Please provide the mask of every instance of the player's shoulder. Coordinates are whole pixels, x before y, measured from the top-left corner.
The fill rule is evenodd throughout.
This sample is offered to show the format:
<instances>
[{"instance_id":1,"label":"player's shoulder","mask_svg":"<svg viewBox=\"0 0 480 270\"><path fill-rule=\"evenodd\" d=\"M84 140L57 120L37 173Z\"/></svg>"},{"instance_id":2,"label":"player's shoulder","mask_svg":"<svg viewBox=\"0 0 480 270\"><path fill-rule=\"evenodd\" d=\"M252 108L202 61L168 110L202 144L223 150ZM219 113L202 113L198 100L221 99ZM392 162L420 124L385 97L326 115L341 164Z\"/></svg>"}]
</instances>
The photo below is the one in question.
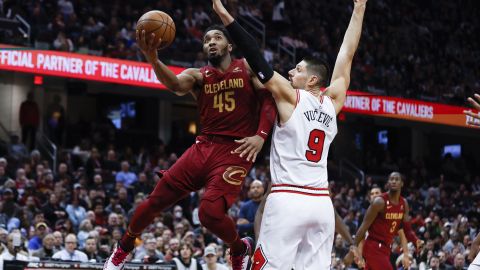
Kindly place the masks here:
<instances>
[{"instance_id":1,"label":"player's shoulder","mask_svg":"<svg viewBox=\"0 0 480 270\"><path fill-rule=\"evenodd\" d=\"M376 207L383 208L385 205L386 201L384 197L383 196L380 196L376 197L372 203L373 206Z\"/></svg>"}]
</instances>

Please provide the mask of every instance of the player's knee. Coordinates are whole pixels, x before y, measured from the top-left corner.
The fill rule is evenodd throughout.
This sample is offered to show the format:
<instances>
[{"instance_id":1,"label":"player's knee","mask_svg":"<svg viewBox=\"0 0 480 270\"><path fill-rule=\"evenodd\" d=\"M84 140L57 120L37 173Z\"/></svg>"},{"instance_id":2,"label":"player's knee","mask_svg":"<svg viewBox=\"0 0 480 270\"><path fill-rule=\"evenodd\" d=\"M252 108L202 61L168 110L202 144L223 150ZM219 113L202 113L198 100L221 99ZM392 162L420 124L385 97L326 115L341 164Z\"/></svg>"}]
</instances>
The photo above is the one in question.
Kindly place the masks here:
<instances>
[{"instance_id":1,"label":"player's knee","mask_svg":"<svg viewBox=\"0 0 480 270\"><path fill-rule=\"evenodd\" d=\"M207 228L209 224L213 224L222 220L225 215L226 214L221 211L220 211L218 207L215 206L215 203L206 200L202 200L199 207L199 219L203 226L204 224Z\"/></svg>"}]
</instances>

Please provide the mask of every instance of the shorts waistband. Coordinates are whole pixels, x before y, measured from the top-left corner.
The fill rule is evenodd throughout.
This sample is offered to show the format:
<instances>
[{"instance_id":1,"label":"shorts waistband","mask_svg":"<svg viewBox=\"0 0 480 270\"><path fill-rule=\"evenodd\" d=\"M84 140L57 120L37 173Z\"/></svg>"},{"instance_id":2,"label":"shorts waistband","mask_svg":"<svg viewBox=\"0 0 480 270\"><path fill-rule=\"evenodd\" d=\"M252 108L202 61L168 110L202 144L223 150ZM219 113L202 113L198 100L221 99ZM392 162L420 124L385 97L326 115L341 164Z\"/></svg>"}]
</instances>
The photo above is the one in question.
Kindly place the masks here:
<instances>
[{"instance_id":1,"label":"shorts waistband","mask_svg":"<svg viewBox=\"0 0 480 270\"><path fill-rule=\"evenodd\" d=\"M365 240L376 242L381 244L387 247L391 246L387 244L383 241L382 241L370 236L367 236L367 238Z\"/></svg>"},{"instance_id":2,"label":"shorts waistband","mask_svg":"<svg viewBox=\"0 0 480 270\"><path fill-rule=\"evenodd\" d=\"M198 136L197 136L196 140L199 141L205 141L215 143L233 143L235 139L236 140L241 139L240 137L229 136L225 135L208 135L202 134Z\"/></svg>"},{"instance_id":3,"label":"shorts waistband","mask_svg":"<svg viewBox=\"0 0 480 270\"><path fill-rule=\"evenodd\" d=\"M281 193L279 192L287 193L291 193L304 195L313 196L329 196L329 189L327 188L322 188L306 186L302 186L287 184L274 184L271 189L271 193Z\"/></svg>"}]
</instances>

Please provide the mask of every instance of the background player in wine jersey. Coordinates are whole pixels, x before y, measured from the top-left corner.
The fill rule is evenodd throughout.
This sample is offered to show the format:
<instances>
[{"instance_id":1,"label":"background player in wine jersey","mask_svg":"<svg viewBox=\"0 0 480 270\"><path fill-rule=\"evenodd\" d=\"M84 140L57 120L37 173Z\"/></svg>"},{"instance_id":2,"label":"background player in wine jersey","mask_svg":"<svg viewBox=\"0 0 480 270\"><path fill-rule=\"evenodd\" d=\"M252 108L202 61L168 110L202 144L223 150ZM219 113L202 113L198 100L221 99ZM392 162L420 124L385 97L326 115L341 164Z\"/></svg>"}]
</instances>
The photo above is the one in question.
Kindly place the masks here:
<instances>
[{"instance_id":1,"label":"background player in wine jersey","mask_svg":"<svg viewBox=\"0 0 480 270\"><path fill-rule=\"evenodd\" d=\"M418 248L423 242L416 237L413 232L408 221L409 213L409 209L407 201L401 195L401 189L403 185L403 180L401 174L397 172L393 172L389 175L388 182L389 191L374 198L366 212L364 219L356 234L355 241L357 247L361 241L365 239L363 246L362 252L360 252L365 260L365 269L378 270L384 270L393 269L390 260L391 246L394 237L398 232L400 228L404 228L407 240L415 242ZM364 238L368 230L368 235L366 239Z\"/></svg>"},{"instance_id":2,"label":"background player in wine jersey","mask_svg":"<svg viewBox=\"0 0 480 270\"><path fill-rule=\"evenodd\" d=\"M408 269L411 263L408 246L408 240L406 236L403 228L398 229L398 235L400 239L400 244L402 248L403 254L402 262L404 269ZM374 185L369 192L368 197L369 202L372 203L376 197L382 197L382 191L380 187ZM359 256L362 257L362 253L365 240L362 240L358 245ZM365 260L359 260L358 264L360 268L365 268ZM415 235L413 231L409 233L413 235L413 241L418 240ZM354 254L348 254L347 257L352 257L353 259ZM422 240L419 244L423 244ZM418 244L415 241L414 244Z\"/></svg>"},{"instance_id":3,"label":"background player in wine jersey","mask_svg":"<svg viewBox=\"0 0 480 270\"><path fill-rule=\"evenodd\" d=\"M246 266L243 261L251 249L251 243L245 239L239 239L234 222L226 213L239 194L243 181L272 127L276 114L273 100L267 90L259 91L262 86L253 75L245 60L232 59L230 55L233 46L229 41L227 31L221 26L214 26L206 30L203 40L203 51L208 55L209 65L199 69L191 68L176 76L158 58L156 47L162 41L153 35L147 38L144 31L140 34L137 30L137 41L148 62L152 64L158 79L170 90L180 96L190 93L197 100L201 125L201 135L196 138L196 143L190 147L168 171L162 172L160 180L151 194L136 210L125 234L119 244L105 264L104 269L122 269L127 254L134 248L134 240L153 220L161 211L187 196L193 191L206 187L199 208L199 217L202 225L223 240L231 249L233 270L239 270Z\"/></svg>"},{"instance_id":4,"label":"background player in wine jersey","mask_svg":"<svg viewBox=\"0 0 480 270\"><path fill-rule=\"evenodd\" d=\"M329 76L327 67L324 63L310 59L305 59L289 72L289 80L274 72L262 56L254 38L249 35L227 11L220 0L212 0L214 9L221 19L235 43L242 52L257 76L274 97L278 111L278 122L273 133L270 158L271 162L272 188L266 203L252 269L263 269L290 270L293 266L296 270L311 269L329 269L334 236L335 222L334 210L328 191L327 158L329 147L337 132L336 116L343 106L350 81L350 74L353 57L359 43L366 4L366 0L355 0L353 13L336 61L330 84L324 93L321 89L328 85Z\"/></svg>"}]
</instances>

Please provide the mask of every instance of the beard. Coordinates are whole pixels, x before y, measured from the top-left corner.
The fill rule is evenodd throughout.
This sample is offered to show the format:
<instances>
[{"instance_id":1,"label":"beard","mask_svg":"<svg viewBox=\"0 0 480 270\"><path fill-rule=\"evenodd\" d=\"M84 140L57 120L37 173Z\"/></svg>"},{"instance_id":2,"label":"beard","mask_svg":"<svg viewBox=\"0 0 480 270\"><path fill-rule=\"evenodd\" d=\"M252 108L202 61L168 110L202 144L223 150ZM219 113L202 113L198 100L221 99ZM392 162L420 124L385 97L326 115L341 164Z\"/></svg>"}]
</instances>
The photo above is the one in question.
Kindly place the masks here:
<instances>
[{"instance_id":1,"label":"beard","mask_svg":"<svg viewBox=\"0 0 480 270\"><path fill-rule=\"evenodd\" d=\"M216 55L209 57L208 56L208 61L214 66L218 66L221 62L223 58L221 55Z\"/></svg>"}]
</instances>

